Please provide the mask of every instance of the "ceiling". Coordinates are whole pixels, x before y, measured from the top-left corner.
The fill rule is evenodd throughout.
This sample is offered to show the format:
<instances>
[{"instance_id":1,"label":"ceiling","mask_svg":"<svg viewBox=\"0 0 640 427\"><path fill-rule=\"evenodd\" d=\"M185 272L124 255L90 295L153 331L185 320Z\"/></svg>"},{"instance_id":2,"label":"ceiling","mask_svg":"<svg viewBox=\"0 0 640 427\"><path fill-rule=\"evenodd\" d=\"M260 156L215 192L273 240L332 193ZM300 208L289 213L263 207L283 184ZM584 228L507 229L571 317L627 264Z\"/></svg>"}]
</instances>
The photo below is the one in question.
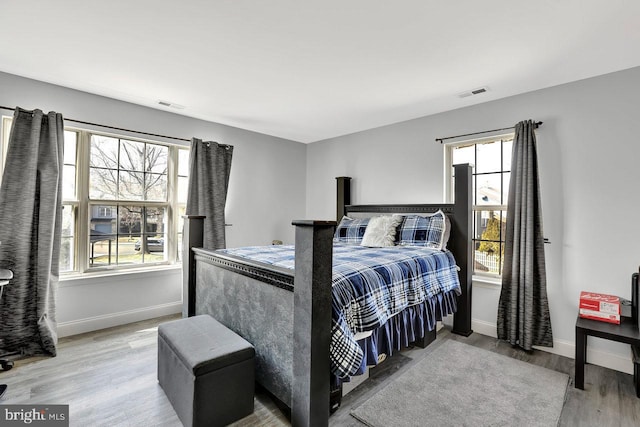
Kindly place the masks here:
<instances>
[{"instance_id":1,"label":"ceiling","mask_svg":"<svg viewBox=\"0 0 640 427\"><path fill-rule=\"evenodd\" d=\"M307 143L599 75L640 65L640 0L460 0L456 1L428 0L198 0L119 0L97 1L74 0L3 1L0 17L0 71L10 73L175 113ZM485 93L460 99L459 93L487 86ZM159 100L180 105L182 109L158 105Z\"/></svg>"}]
</instances>

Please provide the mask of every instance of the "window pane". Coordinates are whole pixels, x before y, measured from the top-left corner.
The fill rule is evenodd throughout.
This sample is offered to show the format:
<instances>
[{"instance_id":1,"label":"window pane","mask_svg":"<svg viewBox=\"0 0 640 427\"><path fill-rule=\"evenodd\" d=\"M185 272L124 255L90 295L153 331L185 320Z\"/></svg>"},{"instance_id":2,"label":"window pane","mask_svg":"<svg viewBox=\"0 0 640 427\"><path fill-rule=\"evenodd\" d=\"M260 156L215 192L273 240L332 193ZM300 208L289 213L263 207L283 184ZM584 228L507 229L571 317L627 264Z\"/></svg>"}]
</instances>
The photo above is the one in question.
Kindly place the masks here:
<instances>
[{"instance_id":1,"label":"window pane","mask_svg":"<svg viewBox=\"0 0 640 427\"><path fill-rule=\"evenodd\" d=\"M117 169L118 165L118 139L97 135L91 135L90 156L90 167L100 167L113 169Z\"/></svg>"},{"instance_id":2,"label":"window pane","mask_svg":"<svg viewBox=\"0 0 640 427\"><path fill-rule=\"evenodd\" d=\"M165 233L165 208L149 208L149 207L145 209L146 213L146 233L150 236L160 235Z\"/></svg>"},{"instance_id":3,"label":"window pane","mask_svg":"<svg viewBox=\"0 0 640 427\"><path fill-rule=\"evenodd\" d=\"M502 192L501 185L501 173L494 173L496 174L476 175L477 191L477 196L476 205L501 205Z\"/></svg>"},{"instance_id":4,"label":"window pane","mask_svg":"<svg viewBox=\"0 0 640 427\"><path fill-rule=\"evenodd\" d=\"M137 264L143 264L142 245L142 238L140 234L134 233L135 234L123 235L119 235L118 240L117 263L118 265Z\"/></svg>"},{"instance_id":5,"label":"window pane","mask_svg":"<svg viewBox=\"0 0 640 427\"><path fill-rule=\"evenodd\" d=\"M141 206L120 206L118 210L118 217L119 225L118 234L120 234L129 237L137 236L139 237L142 231L142 221L144 208Z\"/></svg>"},{"instance_id":6,"label":"window pane","mask_svg":"<svg viewBox=\"0 0 640 427\"><path fill-rule=\"evenodd\" d=\"M61 243L59 265L59 269L60 273L72 271L74 270L74 237L61 237Z\"/></svg>"},{"instance_id":7,"label":"window pane","mask_svg":"<svg viewBox=\"0 0 640 427\"><path fill-rule=\"evenodd\" d=\"M507 206L508 202L508 197L510 181L510 172L508 172L503 174L503 199L502 204Z\"/></svg>"},{"instance_id":8,"label":"window pane","mask_svg":"<svg viewBox=\"0 0 640 427\"><path fill-rule=\"evenodd\" d=\"M475 173L496 172L501 171L501 146L500 141L481 144L476 145L477 153Z\"/></svg>"},{"instance_id":9,"label":"window pane","mask_svg":"<svg viewBox=\"0 0 640 427\"><path fill-rule=\"evenodd\" d=\"M178 252L177 257L178 261L182 261L182 255L183 249L182 245L183 241L184 217L186 209L184 205L178 207L178 246L177 248Z\"/></svg>"},{"instance_id":10,"label":"window pane","mask_svg":"<svg viewBox=\"0 0 640 427\"><path fill-rule=\"evenodd\" d=\"M146 144L132 141L121 140L120 151L120 168L129 171L137 171L141 172L144 171L144 157L145 145Z\"/></svg>"},{"instance_id":11,"label":"window pane","mask_svg":"<svg viewBox=\"0 0 640 427\"><path fill-rule=\"evenodd\" d=\"M142 243L142 221L144 210L143 206L118 206L118 213L117 265L130 264L138 264L142 263L142 257L141 253Z\"/></svg>"},{"instance_id":12,"label":"window pane","mask_svg":"<svg viewBox=\"0 0 640 427\"><path fill-rule=\"evenodd\" d=\"M74 207L71 205L63 205L62 215L61 236L66 237L74 235L75 225L75 220Z\"/></svg>"},{"instance_id":13,"label":"window pane","mask_svg":"<svg viewBox=\"0 0 640 427\"><path fill-rule=\"evenodd\" d=\"M150 172L165 174L167 171L168 147L158 145L150 144L146 144L146 160L145 171Z\"/></svg>"},{"instance_id":14,"label":"window pane","mask_svg":"<svg viewBox=\"0 0 640 427\"><path fill-rule=\"evenodd\" d=\"M64 131L64 164L72 165L76 165L76 149L77 133L70 131Z\"/></svg>"},{"instance_id":15,"label":"window pane","mask_svg":"<svg viewBox=\"0 0 640 427\"><path fill-rule=\"evenodd\" d=\"M144 237L139 250L142 255L144 263L159 262L166 260L165 230L166 231L166 208L154 208L148 207L144 209L145 227Z\"/></svg>"},{"instance_id":16,"label":"window pane","mask_svg":"<svg viewBox=\"0 0 640 427\"><path fill-rule=\"evenodd\" d=\"M153 237L149 236L145 236L146 242L146 251L140 251L142 255L144 263L163 262L162 261L166 260L165 249L166 249L165 240L165 235L161 233L156 233Z\"/></svg>"},{"instance_id":17,"label":"window pane","mask_svg":"<svg viewBox=\"0 0 640 427\"><path fill-rule=\"evenodd\" d=\"M63 199L76 199L75 178L75 172L76 168L72 165L63 165L63 182L62 193Z\"/></svg>"},{"instance_id":18,"label":"window pane","mask_svg":"<svg viewBox=\"0 0 640 427\"><path fill-rule=\"evenodd\" d=\"M490 217L490 211L474 211L473 215L474 221L474 229L473 240L480 240L483 233L486 228L488 221Z\"/></svg>"},{"instance_id":19,"label":"window pane","mask_svg":"<svg viewBox=\"0 0 640 427\"><path fill-rule=\"evenodd\" d=\"M178 175L181 176L188 176L189 174L189 150L183 149L179 149L178 152Z\"/></svg>"},{"instance_id":20,"label":"window pane","mask_svg":"<svg viewBox=\"0 0 640 427\"><path fill-rule=\"evenodd\" d=\"M120 171L119 178L119 198L127 200L145 200L143 192L144 186L144 173L140 172L130 172Z\"/></svg>"},{"instance_id":21,"label":"window pane","mask_svg":"<svg viewBox=\"0 0 640 427\"><path fill-rule=\"evenodd\" d=\"M90 266L103 266L115 263L117 231L117 208L114 206L104 206L92 205L90 208L91 215L90 224L90 237L89 260Z\"/></svg>"},{"instance_id":22,"label":"window pane","mask_svg":"<svg viewBox=\"0 0 640 427\"><path fill-rule=\"evenodd\" d=\"M73 271L75 268L75 248L74 243L75 241L74 237L75 231L75 210L73 205L63 205L62 216L61 239L61 247L59 267L61 272Z\"/></svg>"},{"instance_id":23,"label":"window pane","mask_svg":"<svg viewBox=\"0 0 640 427\"><path fill-rule=\"evenodd\" d=\"M145 174L146 182L146 189L145 200L154 201L165 201L167 197L167 176L158 174L147 173Z\"/></svg>"},{"instance_id":24,"label":"window pane","mask_svg":"<svg viewBox=\"0 0 640 427\"><path fill-rule=\"evenodd\" d=\"M506 140L508 141L503 141L503 170L506 171L510 171L511 169L512 151L513 144L513 140Z\"/></svg>"},{"instance_id":25,"label":"window pane","mask_svg":"<svg viewBox=\"0 0 640 427\"><path fill-rule=\"evenodd\" d=\"M459 147L453 147L452 160L452 165L470 163L468 164L475 165L475 145L469 145L471 146Z\"/></svg>"},{"instance_id":26,"label":"window pane","mask_svg":"<svg viewBox=\"0 0 640 427\"><path fill-rule=\"evenodd\" d=\"M98 169L90 168L89 197L92 199L117 199L117 171L110 169Z\"/></svg>"},{"instance_id":27,"label":"window pane","mask_svg":"<svg viewBox=\"0 0 640 427\"><path fill-rule=\"evenodd\" d=\"M186 177L178 177L177 192L177 201L180 203L186 203L187 199L188 187L188 178Z\"/></svg>"},{"instance_id":28,"label":"window pane","mask_svg":"<svg viewBox=\"0 0 640 427\"><path fill-rule=\"evenodd\" d=\"M502 242L506 225L504 211L499 211L477 211L474 217L475 221L476 229L474 237L476 241L475 260L475 272L480 273L501 274L502 262L504 246Z\"/></svg>"}]
</instances>

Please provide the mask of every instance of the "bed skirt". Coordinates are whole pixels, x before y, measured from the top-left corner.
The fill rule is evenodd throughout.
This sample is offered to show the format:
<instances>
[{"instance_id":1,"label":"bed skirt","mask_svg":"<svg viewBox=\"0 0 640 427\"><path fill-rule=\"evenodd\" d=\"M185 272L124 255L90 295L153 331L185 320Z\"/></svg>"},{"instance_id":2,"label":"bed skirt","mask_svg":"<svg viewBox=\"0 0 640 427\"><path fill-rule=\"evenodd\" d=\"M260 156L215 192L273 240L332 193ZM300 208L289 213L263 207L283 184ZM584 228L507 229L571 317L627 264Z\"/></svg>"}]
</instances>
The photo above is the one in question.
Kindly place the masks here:
<instances>
[{"instance_id":1,"label":"bed skirt","mask_svg":"<svg viewBox=\"0 0 640 427\"><path fill-rule=\"evenodd\" d=\"M393 355L393 351L398 351L423 337L427 331L432 331L436 326L436 322L448 315L456 313L456 291L450 291L446 293L439 294L419 304L409 307L390 319L382 326L372 331L370 336L359 341L364 355L362 363L356 375L365 374L367 367L378 365L378 358L380 354ZM340 379L334 375L332 381L334 385L339 385L341 381L346 383L348 379Z\"/></svg>"}]
</instances>

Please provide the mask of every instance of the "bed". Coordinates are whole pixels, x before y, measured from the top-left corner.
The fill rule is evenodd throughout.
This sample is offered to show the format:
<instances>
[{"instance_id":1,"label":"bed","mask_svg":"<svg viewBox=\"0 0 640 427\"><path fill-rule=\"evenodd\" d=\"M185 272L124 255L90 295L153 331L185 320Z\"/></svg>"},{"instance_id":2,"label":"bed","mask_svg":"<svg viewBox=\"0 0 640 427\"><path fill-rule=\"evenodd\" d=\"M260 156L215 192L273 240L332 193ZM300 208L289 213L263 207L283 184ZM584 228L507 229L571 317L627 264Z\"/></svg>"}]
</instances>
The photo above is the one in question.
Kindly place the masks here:
<instances>
[{"instance_id":1,"label":"bed","mask_svg":"<svg viewBox=\"0 0 640 427\"><path fill-rule=\"evenodd\" d=\"M400 304L393 304L394 310L384 309L386 317L379 314L360 323L348 309L342 320L335 314L349 303L336 303L335 276L340 276L336 262L341 256L350 257L342 245L334 246L335 221L293 221L296 228L295 248L285 247L238 249L215 251L202 249L202 217L186 216L184 232L184 256L183 315L209 314L253 344L256 349L256 380L290 409L293 425L327 425L329 413L330 371L334 378L348 378L376 359L380 341L388 341L389 335L379 338L391 329L403 328L401 346L413 341L425 346L435 337L434 320L455 311L452 332L464 335L471 335L471 174L469 165L457 165L455 171L455 204L369 205L350 205L350 179L338 178L337 216L357 219L400 214L405 218L443 213L451 224L450 236L445 250L421 251L432 252L443 261L433 261L434 265L442 265L444 258L455 257L454 266L458 287L449 287L444 291L420 296L404 295ZM350 332L370 332L367 338L359 340ZM259 253L252 260L244 256L252 251ZM392 339L389 345L394 347L399 344ZM443 267L451 275L451 265ZM394 249L381 247L382 252Z\"/></svg>"}]
</instances>

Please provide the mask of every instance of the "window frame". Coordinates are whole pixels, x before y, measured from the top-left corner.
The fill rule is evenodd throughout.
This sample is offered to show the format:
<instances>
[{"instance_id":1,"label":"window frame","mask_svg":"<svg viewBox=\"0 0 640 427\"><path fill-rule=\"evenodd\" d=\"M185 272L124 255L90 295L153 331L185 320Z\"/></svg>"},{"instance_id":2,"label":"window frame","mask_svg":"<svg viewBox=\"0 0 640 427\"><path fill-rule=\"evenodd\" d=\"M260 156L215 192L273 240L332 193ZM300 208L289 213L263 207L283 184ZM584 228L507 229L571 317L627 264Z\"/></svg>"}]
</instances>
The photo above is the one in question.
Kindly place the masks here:
<instances>
[{"instance_id":1,"label":"window frame","mask_svg":"<svg viewBox=\"0 0 640 427\"><path fill-rule=\"evenodd\" d=\"M83 243L77 250L78 273L83 274L98 272L137 270L150 270L163 266L174 265L180 262L178 255L178 227L179 219L175 217L179 211L177 188L179 150L189 150L188 146L175 143L171 143L106 132L73 128L79 132L79 143L83 149L76 152L81 151L82 160L77 162L82 165L82 176L78 173L77 178L83 185L75 187L83 193L78 195L81 207L80 218L86 219L86 225L83 229L81 238ZM167 194L166 201L153 201L122 199L90 199L90 152L92 135L100 136L141 143L164 146L168 148L167 159ZM116 207L117 211L120 206L141 206L151 208L166 208L167 222L166 226L164 260L137 264L98 266L90 266L90 210L93 205L98 206L108 205Z\"/></svg>"},{"instance_id":2,"label":"window frame","mask_svg":"<svg viewBox=\"0 0 640 427\"><path fill-rule=\"evenodd\" d=\"M151 271L180 264L178 246L179 234L178 225L180 221L177 215L186 202L178 200L178 167L179 151L184 150L188 152L190 148L187 144L171 143L132 136L70 126L65 126L64 131L76 132L75 187L75 198L63 197L62 206L73 209L74 220L73 229L73 257L71 261L74 270L60 272L61 278L100 276L119 273ZM117 200L105 199L93 199L89 198L90 174L90 152L92 135L96 135L123 140L168 147L167 160L167 189L165 201L150 201L121 199ZM166 209L166 223L164 235L165 242L164 259L160 261L131 264L116 264L104 266L90 266L90 211L92 206L133 206L160 207ZM0 179L3 171L9 134L13 117L1 115L2 132L0 136Z\"/></svg>"},{"instance_id":3,"label":"window frame","mask_svg":"<svg viewBox=\"0 0 640 427\"><path fill-rule=\"evenodd\" d=\"M476 164L478 160L477 149L474 149L474 161L472 164L472 189L473 193L472 218L473 226L472 241L474 249L473 259L474 261L473 275L474 281L481 281L493 284L499 284L502 277L502 271L499 273L476 271L475 266L476 248L482 241L497 242L503 247L505 242L505 237L502 233L502 227L500 230L500 240L484 240L476 238L477 216L477 212L502 212L506 215L508 207L508 203L500 204L482 204L478 205L476 202L477 192L477 177L493 173L501 173L501 194L505 195L504 182L504 173L510 173L511 168L508 170L504 169L504 159L505 157L504 142L513 140L515 136L513 132L509 132L482 137L448 142L444 144L444 187L445 199L449 203L453 203L453 187L454 183L453 152L456 148L468 146L472 146L476 147L479 145L500 142L500 170L493 172L484 172L476 173ZM502 270L502 263L499 270ZM500 260L503 264L504 259ZM506 190L508 195L508 187Z\"/></svg>"}]
</instances>

